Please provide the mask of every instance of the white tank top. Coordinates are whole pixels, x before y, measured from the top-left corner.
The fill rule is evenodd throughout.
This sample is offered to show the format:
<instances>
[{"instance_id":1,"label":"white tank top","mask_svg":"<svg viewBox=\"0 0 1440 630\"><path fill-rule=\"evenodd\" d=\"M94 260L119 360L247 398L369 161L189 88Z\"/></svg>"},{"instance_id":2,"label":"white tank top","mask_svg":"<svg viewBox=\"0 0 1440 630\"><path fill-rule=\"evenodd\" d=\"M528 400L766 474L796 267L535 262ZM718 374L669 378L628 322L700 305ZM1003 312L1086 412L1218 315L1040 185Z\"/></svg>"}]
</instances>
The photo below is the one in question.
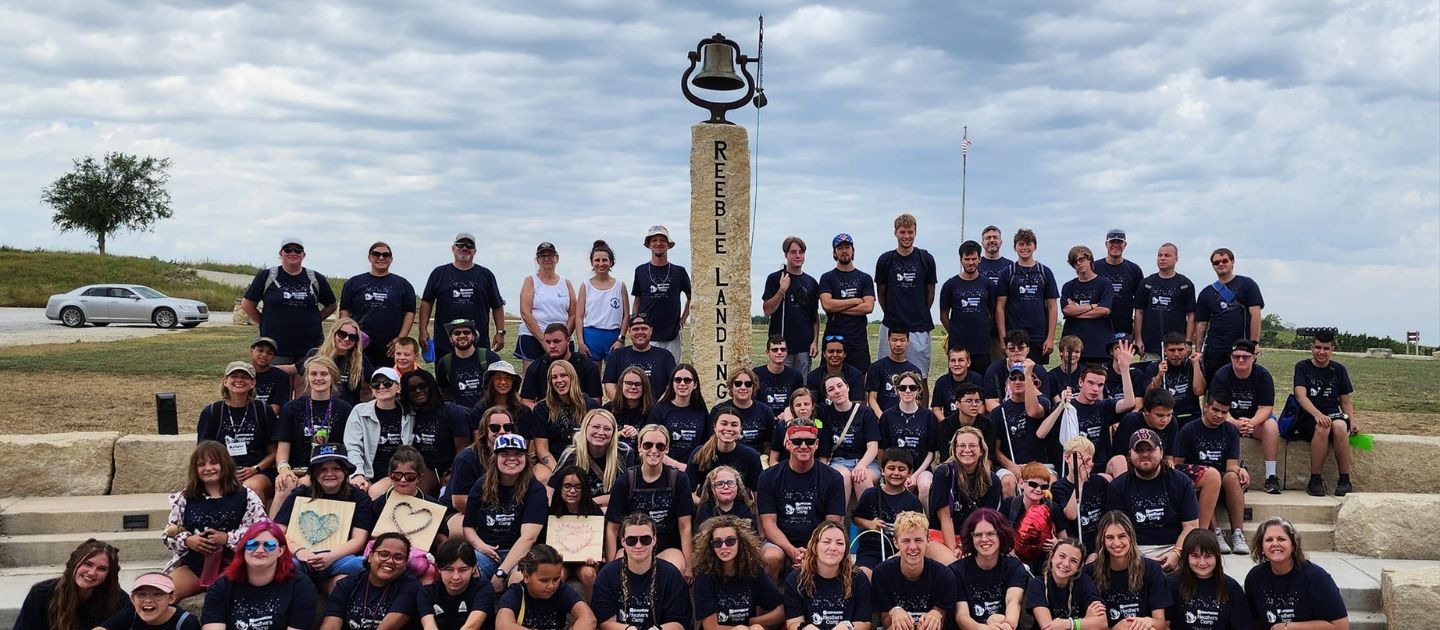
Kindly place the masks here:
<instances>
[{"instance_id":1,"label":"white tank top","mask_svg":"<svg viewBox=\"0 0 1440 630\"><path fill-rule=\"evenodd\" d=\"M533 293L532 300L532 314L541 330L533 332L528 330L522 319L520 330L520 335L538 336L552 323L568 324L569 295L565 279L557 274L556 284L550 285L544 284L538 274L532 274Z\"/></svg>"},{"instance_id":2,"label":"white tank top","mask_svg":"<svg viewBox=\"0 0 1440 630\"><path fill-rule=\"evenodd\" d=\"M622 282L617 278L611 288L607 290L597 289L590 279L585 280L586 286L586 300L585 319L583 326L596 328L604 330L618 330L621 326L623 304L625 297L622 292Z\"/></svg>"}]
</instances>

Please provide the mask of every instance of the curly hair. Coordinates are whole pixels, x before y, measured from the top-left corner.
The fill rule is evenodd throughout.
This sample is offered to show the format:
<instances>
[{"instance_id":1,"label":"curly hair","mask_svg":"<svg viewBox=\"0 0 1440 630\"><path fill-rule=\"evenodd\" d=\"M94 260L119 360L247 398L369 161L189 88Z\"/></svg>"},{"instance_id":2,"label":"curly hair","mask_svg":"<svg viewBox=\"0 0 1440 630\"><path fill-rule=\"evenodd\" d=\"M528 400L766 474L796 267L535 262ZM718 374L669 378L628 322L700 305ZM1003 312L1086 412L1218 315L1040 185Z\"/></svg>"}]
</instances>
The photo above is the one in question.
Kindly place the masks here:
<instances>
[{"instance_id":1,"label":"curly hair","mask_svg":"<svg viewBox=\"0 0 1440 630\"><path fill-rule=\"evenodd\" d=\"M929 528L929 522L927 517L919 512L911 511L898 513L895 518L893 524L893 532L898 533L904 531L920 531L928 534Z\"/></svg>"},{"instance_id":2,"label":"curly hair","mask_svg":"<svg viewBox=\"0 0 1440 630\"><path fill-rule=\"evenodd\" d=\"M989 508L980 508L968 516L963 523L960 531L961 545L965 556L971 556L977 553L973 538L974 531L981 522L989 523L994 529L999 541L998 553L1003 556L1011 553L1014 548L1016 533L1009 521L999 511Z\"/></svg>"},{"instance_id":3,"label":"curly hair","mask_svg":"<svg viewBox=\"0 0 1440 630\"><path fill-rule=\"evenodd\" d=\"M278 543L274 581L282 583L288 581L296 571L285 533L278 524L270 520L261 520L249 526L234 546L237 552L222 572L233 584L244 583L248 578L248 566L244 557L244 548L249 541L265 533L269 533Z\"/></svg>"},{"instance_id":4,"label":"curly hair","mask_svg":"<svg viewBox=\"0 0 1440 630\"><path fill-rule=\"evenodd\" d=\"M714 489L715 478L722 472L728 472L734 476L737 490L737 499L749 509L751 514L758 514L752 493L747 489L742 476L735 468L721 464L708 472L699 490L700 505L707 505L716 506L716 497Z\"/></svg>"},{"instance_id":5,"label":"curly hair","mask_svg":"<svg viewBox=\"0 0 1440 630\"><path fill-rule=\"evenodd\" d=\"M1139 592L1143 587L1145 574L1142 559L1136 546L1136 534L1127 514L1118 510L1111 510L1103 514L1097 523L1095 547L1096 559L1093 564L1093 579L1099 592L1104 593L1108 591L1110 570L1109 563L1111 559L1109 550L1104 543L1105 531L1112 526L1120 526L1131 542L1122 559L1128 571L1128 587L1131 592Z\"/></svg>"},{"instance_id":6,"label":"curly hair","mask_svg":"<svg viewBox=\"0 0 1440 630\"><path fill-rule=\"evenodd\" d=\"M764 567L761 554L762 543L747 521L738 517L725 515L710 518L702 523L694 538L694 575L707 575L721 581L728 579L725 573L724 564L717 556L711 542L715 531L725 528L733 529L738 540L736 556L733 561L734 578L749 579L759 575Z\"/></svg>"},{"instance_id":7,"label":"curly hair","mask_svg":"<svg viewBox=\"0 0 1440 630\"><path fill-rule=\"evenodd\" d=\"M797 578L797 586L800 592L807 597L814 597L816 593L814 581L818 574L818 554L817 550L820 539L824 532L832 530L839 531L843 539L847 537L845 527L835 521L824 520L814 529L806 547L806 552L800 566ZM853 562L847 549L840 562L838 577L841 581L843 598L848 599L852 596L852 582L854 570Z\"/></svg>"}]
</instances>

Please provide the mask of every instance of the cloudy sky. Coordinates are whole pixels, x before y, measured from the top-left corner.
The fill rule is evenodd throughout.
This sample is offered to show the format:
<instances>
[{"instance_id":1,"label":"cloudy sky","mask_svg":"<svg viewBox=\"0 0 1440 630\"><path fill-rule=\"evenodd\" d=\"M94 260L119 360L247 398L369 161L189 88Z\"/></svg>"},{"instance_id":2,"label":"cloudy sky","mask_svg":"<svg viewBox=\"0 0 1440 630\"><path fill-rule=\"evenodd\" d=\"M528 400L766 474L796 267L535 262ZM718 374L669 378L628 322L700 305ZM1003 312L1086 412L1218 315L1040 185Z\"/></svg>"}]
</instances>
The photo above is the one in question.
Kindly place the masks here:
<instances>
[{"instance_id":1,"label":"cloudy sky","mask_svg":"<svg viewBox=\"0 0 1440 630\"><path fill-rule=\"evenodd\" d=\"M583 278L590 240L605 237L617 248L622 276L645 258L641 234L652 223L688 224L688 126L705 118L677 89L688 48L719 30L753 51L758 13L766 13L765 85L771 106L734 113L758 145L755 278L780 265L779 240L796 233L812 243L809 268L817 276L830 265L827 242L840 229L856 234L862 268L894 244L890 221L903 210L920 217L920 245L936 253L944 277L959 271L961 127L974 142L969 164L966 237L988 224L1037 229L1040 259L1068 279L1064 250L1081 242L1099 250L1107 227L1128 228L1131 257L1152 273L1158 243L1178 243L1182 272L1203 283L1214 279L1206 255L1217 246L1236 250L1238 272L1258 279L1271 311L1301 325L1330 325L1394 337L1417 327L1432 344L1440 333L1440 2L1343 2L881 2L813 4L780 0L694 3L596 0L553 2L205 2L135 3L88 0L0 4L0 244L83 250L94 245L85 235L55 233L39 192L80 156L114 150L170 157L175 216L151 233L121 234L111 242L112 253L272 264L282 233L305 237L312 267L337 276L364 271L366 244L380 237L395 245L398 271L420 285L431 267L448 261L448 240L462 228L481 236L481 262L495 270L512 303L541 239L557 243L564 275ZM688 238L681 237L676 259L689 261Z\"/></svg>"}]
</instances>

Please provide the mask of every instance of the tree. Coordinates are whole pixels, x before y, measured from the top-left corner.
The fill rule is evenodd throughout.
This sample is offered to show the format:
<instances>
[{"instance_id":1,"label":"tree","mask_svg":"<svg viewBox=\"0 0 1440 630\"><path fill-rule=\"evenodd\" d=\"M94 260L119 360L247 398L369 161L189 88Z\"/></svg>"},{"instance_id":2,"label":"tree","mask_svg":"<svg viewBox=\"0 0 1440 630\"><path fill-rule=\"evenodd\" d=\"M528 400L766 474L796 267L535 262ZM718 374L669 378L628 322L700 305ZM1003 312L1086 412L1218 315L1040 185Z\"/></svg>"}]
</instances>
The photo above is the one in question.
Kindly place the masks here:
<instances>
[{"instance_id":1,"label":"tree","mask_svg":"<svg viewBox=\"0 0 1440 630\"><path fill-rule=\"evenodd\" d=\"M106 238L122 230L150 230L159 219L171 218L170 195L165 189L169 176L167 172L172 162L167 158L143 157L117 152L106 153L101 163L91 156L74 161L74 169L53 182L42 191L42 201L55 209L53 224L63 232L79 230L97 237L99 254L105 254Z\"/></svg>"}]
</instances>

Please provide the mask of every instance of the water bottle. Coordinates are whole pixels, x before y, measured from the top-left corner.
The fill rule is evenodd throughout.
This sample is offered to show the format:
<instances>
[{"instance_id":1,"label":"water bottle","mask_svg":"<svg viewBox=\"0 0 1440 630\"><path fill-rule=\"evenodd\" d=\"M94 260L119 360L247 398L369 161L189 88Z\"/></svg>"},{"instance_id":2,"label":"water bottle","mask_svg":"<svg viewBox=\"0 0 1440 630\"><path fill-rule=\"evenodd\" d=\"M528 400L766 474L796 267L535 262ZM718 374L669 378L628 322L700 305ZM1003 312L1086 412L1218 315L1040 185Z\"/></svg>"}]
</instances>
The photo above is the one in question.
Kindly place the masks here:
<instances>
[{"instance_id":1,"label":"water bottle","mask_svg":"<svg viewBox=\"0 0 1440 630\"><path fill-rule=\"evenodd\" d=\"M434 339L426 339L426 345L422 352L422 357L425 362L434 364L436 358L435 356Z\"/></svg>"}]
</instances>

